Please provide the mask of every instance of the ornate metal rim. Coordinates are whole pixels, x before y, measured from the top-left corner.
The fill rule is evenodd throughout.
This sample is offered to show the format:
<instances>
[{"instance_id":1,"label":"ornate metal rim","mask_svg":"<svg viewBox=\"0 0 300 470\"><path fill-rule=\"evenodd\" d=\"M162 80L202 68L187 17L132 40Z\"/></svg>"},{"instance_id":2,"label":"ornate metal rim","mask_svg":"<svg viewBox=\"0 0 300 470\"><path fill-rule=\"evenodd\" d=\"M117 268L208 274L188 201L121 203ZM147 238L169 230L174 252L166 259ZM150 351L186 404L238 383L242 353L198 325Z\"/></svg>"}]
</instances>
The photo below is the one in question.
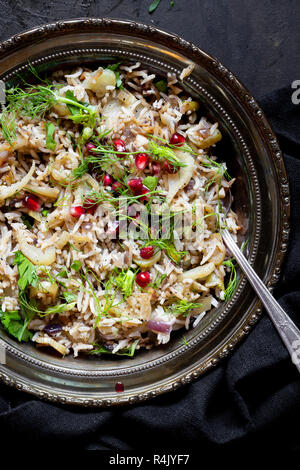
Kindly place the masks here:
<instances>
[{"instance_id":1,"label":"ornate metal rim","mask_svg":"<svg viewBox=\"0 0 300 470\"><path fill-rule=\"evenodd\" d=\"M216 60L202 51L196 46L174 35L159 30L150 26L124 21L105 19L89 19L87 20L74 20L46 25L20 34L0 44L0 56L4 57L36 39L41 36L50 37L58 32L71 32L93 28L103 33L106 29L111 32L112 28L127 35L131 33L135 35L145 36L149 34L160 43L185 53L193 60L197 61L197 57L204 63L208 70L212 70L241 101L247 107L255 121L259 126L265 141L269 147L277 171L281 200L280 220L282 229L280 243L280 250L277 254L276 261L270 274L269 287L273 286L278 279L282 260L287 247L289 228L288 222L289 212L289 189L281 153L276 139L263 113L256 102L235 76ZM257 320L261 312L258 301L250 314L242 326L216 355L213 359L200 367L196 367L187 374L181 376L180 380L159 389L155 386L149 393L115 398L111 400L89 400L69 398L65 395L56 394L40 391L18 379L13 379L4 373L0 373L0 378L5 382L29 392L52 401L100 406L125 403L145 399L176 388L181 384L186 383L197 377L210 367L218 363L250 329ZM43 368L48 368L68 374L81 375L81 374L70 369L52 366L41 361L29 360L27 356L11 347L13 354ZM221 315L224 316L241 293L245 280L242 280L238 291ZM169 354L164 360L168 360L168 356L174 357L184 351L187 347L182 347ZM234 132L239 134L238 130L227 114L227 120L231 125ZM258 240L256 231L253 246L254 250L252 254L254 258ZM190 79L190 83L200 89L200 85ZM251 162L251 158L246 145L243 144ZM122 375L122 369L117 372L113 371L115 375ZM214 100L203 88L201 91L208 94L208 99ZM67 51L53 55L68 55ZM93 376L92 371L82 375L89 376ZM49 56L36 61L46 61ZM6 74L5 79L9 79L11 74ZM216 101L214 104L222 109ZM243 142L241 134L238 139ZM73 49L69 54L75 54ZM202 337L207 334L204 330ZM161 364L162 359L156 361ZM146 362L144 369L148 368ZM218 316L216 323L220 321ZM209 330L214 326L210 325ZM95 375L99 377L99 373Z\"/></svg>"}]
</instances>

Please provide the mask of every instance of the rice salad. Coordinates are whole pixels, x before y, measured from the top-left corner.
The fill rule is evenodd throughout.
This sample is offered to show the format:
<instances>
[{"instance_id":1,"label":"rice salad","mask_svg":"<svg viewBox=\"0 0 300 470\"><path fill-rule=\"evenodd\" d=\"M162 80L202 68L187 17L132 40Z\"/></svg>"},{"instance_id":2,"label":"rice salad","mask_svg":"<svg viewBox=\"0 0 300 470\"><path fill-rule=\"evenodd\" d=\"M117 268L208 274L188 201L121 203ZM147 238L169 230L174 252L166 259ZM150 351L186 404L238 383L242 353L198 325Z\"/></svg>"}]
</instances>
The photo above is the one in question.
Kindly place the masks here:
<instances>
[{"instance_id":1,"label":"rice salad","mask_svg":"<svg viewBox=\"0 0 300 470\"><path fill-rule=\"evenodd\" d=\"M113 63L90 69L85 67L56 71L49 77L41 77L31 65L31 78L6 91L6 105L2 110L0 125L0 325L18 341L32 341L38 346L48 346L62 355L95 354L111 354L132 356L140 348L150 349L169 342L172 331L198 327L211 310L232 295L236 281L235 262L227 255L220 231L225 224L235 238L240 227L235 213L231 210L225 213L223 203L234 181L229 175L225 164L216 160L213 148L222 137L217 124L203 116L199 103L184 90L181 83L193 68L192 64L177 77L171 73L164 78L158 77L139 63Z\"/></svg>"}]
</instances>

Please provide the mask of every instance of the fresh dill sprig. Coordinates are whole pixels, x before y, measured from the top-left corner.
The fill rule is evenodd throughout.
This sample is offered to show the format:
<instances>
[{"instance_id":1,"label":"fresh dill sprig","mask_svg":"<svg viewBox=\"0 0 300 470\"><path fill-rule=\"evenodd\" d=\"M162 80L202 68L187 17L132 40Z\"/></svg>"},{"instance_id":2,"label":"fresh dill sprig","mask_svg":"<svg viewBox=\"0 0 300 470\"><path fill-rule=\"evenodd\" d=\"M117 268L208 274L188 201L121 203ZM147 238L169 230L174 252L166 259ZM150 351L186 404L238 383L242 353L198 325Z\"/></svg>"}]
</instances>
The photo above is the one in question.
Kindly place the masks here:
<instances>
[{"instance_id":1,"label":"fresh dill sprig","mask_svg":"<svg viewBox=\"0 0 300 470\"><path fill-rule=\"evenodd\" d=\"M9 144L13 144L13 141L16 137L16 131L17 127L16 120L16 113L17 112L8 110L4 107L3 107L0 120L0 124L3 136L3 137Z\"/></svg>"},{"instance_id":2,"label":"fresh dill sprig","mask_svg":"<svg viewBox=\"0 0 300 470\"><path fill-rule=\"evenodd\" d=\"M93 346L97 349L92 349L94 350L88 352L88 354L96 355L105 354L115 354L121 356L127 356L132 357L134 354L137 346L139 342L139 339L137 339L129 346L125 348L119 350L115 353L112 353L112 351L106 347L104 343L100 344L96 344Z\"/></svg>"},{"instance_id":3,"label":"fresh dill sprig","mask_svg":"<svg viewBox=\"0 0 300 470\"><path fill-rule=\"evenodd\" d=\"M203 161L202 160L201 165L208 168L216 169L218 174L214 176L205 189L206 192L211 184L220 182L223 176L224 177L228 180L232 179L231 178L230 174L228 172L223 163L219 163L213 160L207 155L205 157L207 161Z\"/></svg>"},{"instance_id":4,"label":"fresh dill sprig","mask_svg":"<svg viewBox=\"0 0 300 470\"><path fill-rule=\"evenodd\" d=\"M148 241L142 246L153 246L157 248L158 250L165 251L167 255L171 260L177 264L181 261L182 258L186 255L186 251L179 251L175 248L173 239L152 239Z\"/></svg>"},{"instance_id":5,"label":"fresh dill sprig","mask_svg":"<svg viewBox=\"0 0 300 470\"><path fill-rule=\"evenodd\" d=\"M158 273L155 279L150 285L150 287L151 287L155 289L157 289L161 284L167 276L166 274L158 275Z\"/></svg>"},{"instance_id":6,"label":"fresh dill sprig","mask_svg":"<svg viewBox=\"0 0 300 470\"><path fill-rule=\"evenodd\" d=\"M224 295L225 293L224 300L226 301L230 300L230 299L233 295L237 287L238 282L237 269L237 264L236 259L233 258L223 261L223 265L230 269L230 273L229 278L226 289L225 288ZM242 243L241 247L241 251L243 252L248 242L248 240L247 240Z\"/></svg>"},{"instance_id":7,"label":"fresh dill sprig","mask_svg":"<svg viewBox=\"0 0 300 470\"><path fill-rule=\"evenodd\" d=\"M167 312L176 316L183 316L183 317L187 316L189 312L193 309L199 308L203 307L201 303L194 302L190 302L185 299L179 299L173 304L167 308Z\"/></svg>"},{"instance_id":8,"label":"fresh dill sprig","mask_svg":"<svg viewBox=\"0 0 300 470\"><path fill-rule=\"evenodd\" d=\"M199 154L196 152L188 145L186 143L178 145L179 144L172 144L167 140L163 138L156 136L155 136L151 134L147 134L148 137L153 140L158 140L162 145L163 146L171 149L175 149L186 152L190 153L195 156L196 156Z\"/></svg>"},{"instance_id":9,"label":"fresh dill sprig","mask_svg":"<svg viewBox=\"0 0 300 470\"><path fill-rule=\"evenodd\" d=\"M148 153L151 154L153 159L159 161L163 161L167 160L169 162L175 167L185 167L186 165L178 160L174 151L169 145L160 145L153 140L150 140L148 144Z\"/></svg>"},{"instance_id":10,"label":"fresh dill sprig","mask_svg":"<svg viewBox=\"0 0 300 470\"><path fill-rule=\"evenodd\" d=\"M224 300L227 301L232 297L236 289L238 281L237 275L236 262L234 258L227 260L222 263L225 266L230 269L230 275L226 288L224 292Z\"/></svg>"},{"instance_id":11,"label":"fresh dill sprig","mask_svg":"<svg viewBox=\"0 0 300 470\"><path fill-rule=\"evenodd\" d=\"M31 85L25 82L23 89L19 86L12 88L6 90L6 96L7 106L3 109L0 122L4 138L10 143L15 138L17 125L16 120L17 115L29 117L33 119L42 119L49 110L57 103L65 104L68 108L70 113L67 118L72 120L76 123L93 128L96 124L99 115L97 109L92 105L78 101L71 90L68 90L63 97L58 93L63 84L52 84L47 81L42 81L42 83ZM39 75L34 75L40 80Z\"/></svg>"}]
</instances>

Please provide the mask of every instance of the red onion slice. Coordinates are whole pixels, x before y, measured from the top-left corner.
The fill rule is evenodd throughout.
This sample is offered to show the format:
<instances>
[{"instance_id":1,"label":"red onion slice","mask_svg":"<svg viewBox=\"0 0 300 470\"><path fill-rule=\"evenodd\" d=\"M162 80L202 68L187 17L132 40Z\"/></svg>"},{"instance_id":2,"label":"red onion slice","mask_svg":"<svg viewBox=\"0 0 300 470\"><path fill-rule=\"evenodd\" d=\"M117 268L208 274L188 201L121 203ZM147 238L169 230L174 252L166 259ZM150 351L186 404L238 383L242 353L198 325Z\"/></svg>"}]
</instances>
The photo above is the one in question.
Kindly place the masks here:
<instances>
[{"instance_id":1,"label":"red onion slice","mask_svg":"<svg viewBox=\"0 0 300 470\"><path fill-rule=\"evenodd\" d=\"M155 321L151 321L150 319L147 324L148 328L155 331L163 333L169 333L171 330L171 325L167 323Z\"/></svg>"}]
</instances>

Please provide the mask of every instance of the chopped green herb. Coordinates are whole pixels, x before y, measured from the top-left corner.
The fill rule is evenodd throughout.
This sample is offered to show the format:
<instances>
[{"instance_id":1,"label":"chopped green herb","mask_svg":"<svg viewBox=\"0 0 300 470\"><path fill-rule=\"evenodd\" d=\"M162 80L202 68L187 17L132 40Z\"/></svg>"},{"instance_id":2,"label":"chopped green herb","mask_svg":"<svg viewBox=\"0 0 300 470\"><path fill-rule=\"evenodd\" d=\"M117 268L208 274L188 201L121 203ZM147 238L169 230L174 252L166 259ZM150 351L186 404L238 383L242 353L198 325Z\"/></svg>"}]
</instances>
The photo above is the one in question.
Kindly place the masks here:
<instances>
[{"instance_id":1,"label":"chopped green herb","mask_svg":"<svg viewBox=\"0 0 300 470\"><path fill-rule=\"evenodd\" d=\"M230 268L230 272L229 279L227 286L224 292L225 292L225 301L228 301L233 295L236 289L238 281L237 276L236 262L233 258L222 262L222 264L227 267Z\"/></svg>"},{"instance_id":2,"label":"chopped green herb","mask_svg":"<svg viewBox=\"0 0 300 470\"><path fill-rule=\"evenodd\" d=\"M64 303L57 305L53 307L50 307L45 310L45 312L40 312L40 316L44 316L47 315L60 313L74 309L76 302L73 302L69 303Z\"/></svg>"},{"instance_id":3,"label":"chopped green herb","mask_svg":"<svg viewBox=\"0 0 300 470\"><path fill-rule=\"evenodd\" d=\"M186 165L178 160L174 151L170 146L162 145L160 145L153 140L150 140L148 146L148 153L152 154L153 158L156 160L166 160L171 163L174 167L185 167Z\"/></svg>"},{"instance_id":4,"label":"chopped green herb","mask_svg":"<svg viewBox=\"0 0 300 470\"><path fill-rule=\"evenodd\" d=\"M188 346L188 342L186 338L184 336L183 339L181 343L183 345Z\"/></svg>"},{"instance_id":5,"label":"chopped green herb","mask_svg":"<svg viewBox=\"0 0 300 470\"><path fill-rule=\"evenodd\" d=\"M55 131L55 127L53 123L51 122L47 123L46 124L46 148L50 149L51 151L55 151L57 145L53 137Z\"/></svg>"},{"instance_id":6,"label":"chopped green herb","mask_svg":"<svg viewBox=\"0 0 300 470\"><path fill-rule=\"evenodd\" d=\"M160 3L161 0L154 0L149 7L148 11L150 12L148 13L153 13L157 8Z\"/></svg>"},{"instance_id":7,"label":"chopped green herb","mask_svg":"<svg viewBox=\"0 0 300 470\"><path fill-rule=\"evenodd\" d=\"M157 275L153 283L149 285L153 288L156 289L160 286L163 281L167 276L166 274L162 274L161 276Z\"/></svg>"},{"instance_id":8,"label":"chopped green herb","mask_svg":"<svg viewBox=\"0 0 300 470\"><path fill-rule=\"evenodd\" d=\"M187 316L190 311L190 310L203 307L201 303L190 302L184 299L182 300L177 300L177 302L170 306L167 310L167 312L172 314L176 316L180 316L182 315L183 317Z\"/></svg>"},{"instance_id":9,"label":"chopped green herb","mask_svg":"<svg viewBox=\"0 0 300 470\"><path fill-rule=\"evenodd\" d=\"M58 276L62 278L68 278L68 273L66 269L64 268L58 273L57 277Z\"/></svg>"},{"instance_id":10,"label":"chopped green herb","mask_svg":"<svg viewBox=\"0 0 300 470\"><path fill-rule=\"evenodd\" d=\"M29 215L24 213L23 215L22 213L21 220L22 220L24 224L29 230L33 228L34 221L33 217L29 216Z\"/></svg>"},{"instance_id":11,"label":"chopped green herb","mask_svg":"<svg viewBox=\"0 0 300 470\"><path fill-rule=\"evenodd\" d=\"M80 261L76 260L75 260L71 265L70 267L77 272L79 272L80 271L82 267L82 263Z\"/></svg>"},{"instance_id":12,"label":"chopped green herb","mask_svg":"<svg viewBox=\"0 0 300 470\"><path fill-rule=\"evenodd\" d=\"M71 114L67 117L77 123L94 128L99 117L99 113L95 107L88 104L79 102L75 97L72 91L68 90L64 96L59 95L59 91L62 86L61 84L50 84L47 80L43 80L41 84L30 85L25 82L26 88L16 87L6 90L7 107L3 110L0 123L2 128L2 132L5 139L11 143L16 134L16 115L27 116L33 118L44 118L46 112L50 110L54 104L59 103L66 104Z\"/></svg>"},{"instance_id":13,"label":"chopped green herb","mask_svg":"<svg viewBox=\"0 0 300 470\"><path fill-rule=\"evenodd\" d=\"M143 179L143 183L148 189L152 191L156 189L158 182L158 178L154 176L147 176L147 177Z\"/></svg>"},{"instance_id":14,"label":"chopped green herb","mask_svg":"<svg viewBox=\"0 0 300 470\"><path fill-rule=\"evenodd\" d=\"M47 216L49 212L49 210L47 209L43 209L45 210L41 210L43 211L41 212L44 217L48 217Z\"/></svg>"},{"instance_id":15,"label":"chopped green herb","mask_svg":"<svg viewBox=\"0 0 300 470\"><path fill-rule=\"evenodd\" d=\"M134 272L130 269L125 270L123 269L120 271L116 270L112 273L116 275L115 280L115 284L117 288L121 290L123 294L125 299L129 297L132 293L134 280L136 275L136 272Z\"/></svg>"},{"instance_id":16,"label":"chopped green herb","mask_svg":"<svg viewBox=\"0 0 300 470\"><path fill-rule=\"evenodd\" d=\"M18 250L15 254L13 265L17 265L18 269L19 276L18 285L23 292L28 286L37 287L39 283L39 279L36 272L36 268L21 251Z\"/></svg>"},{"instance_id":17,"label":"chopped green herb","mask_svg":"<svg viewBox=\"0 0 300 470\"><path fill-rule=\"evenodd\" d=\"M119 89L124 89L120 75L118 68L122 62L117 62L119 63L112 64L107 66L106 68L113 71L115 73L116 79L116 87Z\"/></svg>"},{"instance_id":18,"label":"chopped green herb","mask_svg":"<svg viewBox=\"0 0 300 470\"><path fill-rule=\"evenodd\" d=\"M2 114L1 112L0 124L3 136L6 141L10 144L12 144L14 139L16 138L16 131L17 127L16 118L16 113L17 112L4 109L3 110Z\"/></svg>"},{"instance_id":19,"label":"chopped green herb","mask_svg":"<svg viewBox=\"0 0 300 470\"><path fill-rule=\"evenodd\" d=\"M70 303L75 301L76 299L77 301L77 295L75 293L71 292L63 292L63 295L67 303Z\"/></svg>"},{"instance_id":20,"label":"chopped green herb","mask_svg":"<svg viewBox=\"0 0 300 470\"><path fill-rule=\"evenodd\" d=\"M33 334L29 331L23 319L18 311L8 311L4 312L0 309L0 320L4 328L10 335L14 337L20 341L28 342L32 338Z\"/></svg>"},{"instance_id":21,"label":"chopped green herb","mask_svg":"<svg viewBox=\"0 0 300 470\"><path fill-rule=\"evenodd\" d=\"M177 264L186 254L186 251L179 251L175 248L173 240L165 239L153 239L148 241L142 246L154 246L158 248L160 250L165 250L165 251L167 255L171 260Z\"/></svg>"},{"instance_id":22,"label":"chopped green herb","mask_svg":"<svg viewBox=\"0 0 300 470\"><path fill-rule=\"evenodd\" d=\"M160 80L154 83L154 84L158 91L161 92L166 93L168 88L167 82L164 80Z\"/></svg>"},{"instance_id":23,"label":"chopped green herb","mask_svg":"<svg viewBox=\"0 0 300 470\"><path fill-rule=\"evenodd\" d=\"M123 356L127 356L131 357L134 355L136 347L138 344L139 340L135 340L132 344L132 345L126 348L124 348L114 353L107 348L103 345L101 345L97 348L91 351L89 354L97 355L104 354L113 354ZM97 346L99 345L94 345Z\"/></svg>"}]
</instances>

